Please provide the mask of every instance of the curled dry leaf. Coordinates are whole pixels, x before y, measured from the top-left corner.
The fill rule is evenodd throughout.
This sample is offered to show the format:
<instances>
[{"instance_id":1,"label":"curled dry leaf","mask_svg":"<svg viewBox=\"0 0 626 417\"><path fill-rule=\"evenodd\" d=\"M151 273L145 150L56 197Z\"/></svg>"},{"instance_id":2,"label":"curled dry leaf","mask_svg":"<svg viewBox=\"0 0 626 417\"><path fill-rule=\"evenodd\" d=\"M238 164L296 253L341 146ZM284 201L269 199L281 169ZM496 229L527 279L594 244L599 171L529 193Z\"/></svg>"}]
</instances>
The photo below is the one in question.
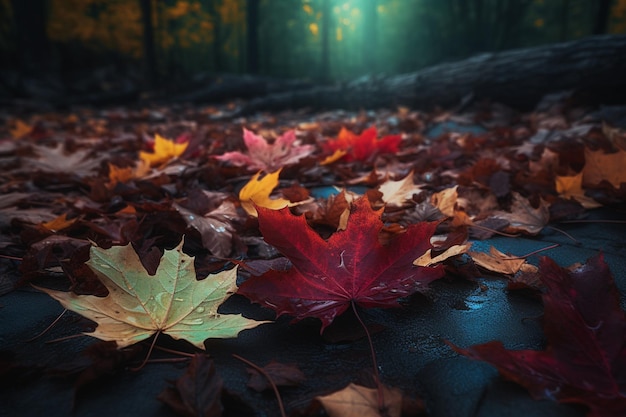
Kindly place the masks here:
<instances>
[{"instance_id":1,"label":"curled dry leaf","mask_svg":"<svg viewBox=\"0 0 626 417\"><path fill-rule=\"evenodd\" d=\"M58 301L65 307L97 323L96 331L87 334L105 341L116 341L119 347L125 347L146 339L158 331L177 339L184 339L204 350L204 341L209 338L225 338L236 337L240 331L266 323L249 319L239 315L226 315L217 312L219 306L236 291L236 268L211 275L201 281L196 280L193 258L182 253L182 241L175 249L165 250L155 276L150 276L131 245L112 247L108 249L92 247L87 265L95 272L110 293L105 298L40 288Z\"/></svg>"},{"instance_id":2,"label":"curled dry leaf","mask_svg":"<svg viewBox=\"0 0 626 417\"><path fill-rule=\"evenodd\" d=\"M454 245L447 249L442 253L432 258L432 249L430 249L423 255L418 258L414 260L413 264L417 266L427 267L439 263L443 262L451 257L467 253L472 245L471 241L463 244L458 245Z\"/></svg>"}]
</instances>

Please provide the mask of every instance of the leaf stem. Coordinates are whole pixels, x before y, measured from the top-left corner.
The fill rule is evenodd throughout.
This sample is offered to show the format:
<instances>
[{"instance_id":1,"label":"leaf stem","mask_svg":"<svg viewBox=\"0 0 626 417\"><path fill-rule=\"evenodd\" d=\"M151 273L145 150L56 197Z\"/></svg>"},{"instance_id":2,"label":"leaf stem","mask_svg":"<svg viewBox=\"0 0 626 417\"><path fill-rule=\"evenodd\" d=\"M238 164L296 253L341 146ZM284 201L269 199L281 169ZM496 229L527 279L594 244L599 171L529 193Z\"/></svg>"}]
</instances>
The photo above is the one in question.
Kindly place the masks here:
<instances>
[{"instance_id":1,"label":"leaf stem","mask_svg":"<svg viewBox=\"0 0 626 417\"><path fill-rule=\"evenodd\" d=\"M272 388L277 399L278 404L281 416L286 417L286 413L283 404L280 394L276 385L272 379L262 368L258 366L246 359L236 354L232 354L233 357L248 365L254 369L266 378L270 384Z\"/></svg>"},{"instance_id":2,"label":"leaf stem","mask_svg":"<svg viewBox=\"0 0 626 417\"><path fill-rule=\"evenodd\" d=\"M175 354L181 356L192 358L196 355L189 353L175 350L159 346L154 346L155 349L165 352Z\"/></svg>"},{"instance_id":3,"label":"leaf stem","mask_svg":"<svg viewBox=\"0 0 626 417\"><path fill-rule=\"evenodd\" d=\"M64 309L54 320L54 321L38 334L24 341L26 343L32 342L42 336L55 326L56 324L68 310Z\"/></svg>"},{"instance_id":4,"label":"leaf stem","mask_svg":"<svg viewBox=\"0 0 626 417\"><path fill-rule=\"evenodd\" d=\"M528 253L524 255L510 257L502 258L504 260L518 260L525 259L540 252L553 249L558 247L561 245L557 243L552 245L542 248L536 250Z\"/></svg>"},{"instance_id":5,"label":"leaf stem","mask_svg":"<svg viewBox=\"0 0 626 417\"><path fill-rule=\"evenodd\" d=\"M581 242L565 231L556 227L552 226L547 226L545 227L560 233L564 235L573 241L576 245L580 245Z\"/></svg>"},{"instance_id":6,"label":"leaf stem","mask_svg":"<svg viewBox=\"0 0 626 417\"><path fill-rule=\"evenodd\" d=\"M140 370L147 364L154 347L157 339L161 332L160 330L155 333L153 340L151 344L148 352L145 358L141 364L138 367L130 368L131 371L135 372Z\"/></svg>"},{"instance_id":7,"label":"leaf stem","mask_svg":"<svg viewBox=\"0 0 626 417\"><path fill-rule=\"evenodd\" d=\"M356 304L353 299L351 301L352 309L357 319L361 325L366 335L370 349L370 353L372 360L375 382L377 387L378 395L378 410L381 411L383 410L385 404L383 387L380 378L376 356L371 337L370 332L361 318L356 308Z\"/></svg>"}]
</instances>

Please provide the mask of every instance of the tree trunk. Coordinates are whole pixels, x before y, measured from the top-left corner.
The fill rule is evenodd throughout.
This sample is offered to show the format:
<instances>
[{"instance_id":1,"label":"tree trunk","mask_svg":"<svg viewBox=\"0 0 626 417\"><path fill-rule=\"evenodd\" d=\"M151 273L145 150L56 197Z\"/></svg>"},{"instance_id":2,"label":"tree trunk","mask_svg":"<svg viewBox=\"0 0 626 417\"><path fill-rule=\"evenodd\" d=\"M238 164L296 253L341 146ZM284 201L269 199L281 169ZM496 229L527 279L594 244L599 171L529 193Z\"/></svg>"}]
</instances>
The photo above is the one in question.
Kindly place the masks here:
<instances>
[{"instance_id":1,"label":"tree trunk","mask_svg":"<svg viewBox=\"0 0 626 417\"><path fill-rule=\"evenodd\" d=\"M13 12L17 38L17 51L19 62L19 69L23 75L30 77L35 76L39 76L50 70L52 66L50 50L50 46L46 32L46 0L12 0L11 5Z\"/></svg>"},{"instance_id":2,"label":"tree trunk","mask_svg":"<svg viewBox=\"0 0 626 417\"><path fill-rule=\"evenodd\" d=\"M607 32L608 22L610 17L612 0L599 0L597 6L597 11L593 29L593 34L598 35L604 34Z\"/></svg>"},{"instance_id":3,"label":"tree trunk","mask_svg":"<svg viewBox=\"0 0 626 417\"><path fill-rule=\"evenodd\" d=\"M321 62L320 77L323 82L327 81L330 77L329 54L330 54L329 47L329 37L331 14L330 0L322 0L322 5L321 40L322 44L321 51Z\"/></svg>"},{"instance_id":4,"label":"tree trunk","mask_svg":"<svg viewBox=\"0 0 626 417\"><path fill-rule=\"evenodd\" d=\"M433 66L411 73L386 77L363 77L349 83L270 95L252 101L241 110L241 114L264 110L277 110L289 108L347 108L351 109L392 107L400 105L429 109L438 106L455 106L468 97L478 100L488 99L522 109L530 109L546 94L563 91L572 90L584 99L600 102L626 101L626 35L615 36L602 35L564 43L478 55L465 60Z\"/></svg>"},{"instance_id":5,"label":"tree trunk","mask_svg":"<svg viewBox=\"0 0 626 417\"><path fill-rule=\"evenodd\" d=\"M259 10L259 0L247 0L246 5L246 65L247 73L252 74L257 74L259 70L258 59L258 32Z\"/></svg>"},{"instance_id":6,"label":"tree trunk","mask_svg":"<svg viewBox=\"0 0 626 417\"><path fill-rule=\"evenodd\" d=\"M363 5L363 19L364 23L363 46L362 52L363 54L363 62L366 69L366 73L377 73L377 61L375 56L375 52L377 49L378 34L377 33L377 15L378 17L377 8L377 0L366 0Z\"/></svg>"},{"instance_id":7,"label":"tree trunk","mask_svg":"<svg viewBox=\"0 0 626 417\"><path fill-rule=\"evenodd\" d=\"M152 0L140 0L141 13L143 26L143 37L144 69L150 88L156 87L157 83L157 66L155 50L154 31L152 20L153 15Z\"/></svg>"}]
</instances>

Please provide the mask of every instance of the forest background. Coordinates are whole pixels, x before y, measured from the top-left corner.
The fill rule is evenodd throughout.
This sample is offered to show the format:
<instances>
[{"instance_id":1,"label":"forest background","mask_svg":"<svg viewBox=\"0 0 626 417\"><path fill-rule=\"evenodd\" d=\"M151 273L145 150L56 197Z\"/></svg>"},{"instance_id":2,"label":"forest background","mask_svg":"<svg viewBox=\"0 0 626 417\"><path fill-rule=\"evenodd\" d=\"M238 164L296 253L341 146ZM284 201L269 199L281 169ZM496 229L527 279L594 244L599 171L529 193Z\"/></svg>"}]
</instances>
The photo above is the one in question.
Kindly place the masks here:
<instances>
[{"instance_id":1,"label":"forest background","mask_svg":"<svg viewBox=\"0 0 626 417\"><path fill-rule=\"evenodd\" d=\"M0 0L0 96L19 96L23 89L22 79L49 77L66 86L99 68L130 78L144 90L173 84L206 74L256 74L281 78L295 78L321 82L343 81L368 74L395 74L413 71L438 63L462 59L475 54L577 39L594 34L610 33L617 34L626 33L626 0Z\"/></svg>"}]
</instances>

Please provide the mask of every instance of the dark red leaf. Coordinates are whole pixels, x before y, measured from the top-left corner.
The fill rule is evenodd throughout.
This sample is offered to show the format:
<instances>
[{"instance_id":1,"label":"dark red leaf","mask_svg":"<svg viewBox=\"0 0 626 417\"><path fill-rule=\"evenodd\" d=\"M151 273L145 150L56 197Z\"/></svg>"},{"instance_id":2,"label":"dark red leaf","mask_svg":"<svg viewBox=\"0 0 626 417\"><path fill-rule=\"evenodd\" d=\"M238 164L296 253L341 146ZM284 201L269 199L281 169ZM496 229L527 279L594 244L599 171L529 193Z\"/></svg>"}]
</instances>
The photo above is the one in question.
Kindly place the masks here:
<instances>
[{"instance_id":1,"label":"dark red leaf","mask_svg":"<svg viewBox=\"0 0 626 417\"><path fill-rule=\"evenodd\" d=\"M307 379L306 378L302 371L294 364L284 364L272 361L261 369L270 377L273 383L277 386L297 386ZM272 388L266 376L263 375L253 368L248 368L247 371L250 376L247 386L259 392Z\"/></svg>"},{"instance_id":2,"label":"dark red leaf","mask_svg":"<svg viewBox=\"0 0 626 417\"><path fill-rule=\"evenodd\" d=\"M221 401L222 391L222 380L217 374L212 360L207 358L205 354L195 354L192 359L184 375L174 382L173 386L167 388L159 394L158 399L170 406L178 415L189 417L218 417L222 415L222 405Z\"/></svg>"},{"instance_id":3,"label":"dark red leaf","mask_svg":"<svg viewBox=\"0 0 626 417\"><path fill-rule=\"evenodd\" d=\"M496 367L504 377L525 386L535 398L549 398L565 403L579 403L589 407L588 417L614 417L623 416L626 409L626 316L620 307L618 292L609 269L602 256L598 255L582 266L572 271L560 267L548 258L543 258L540 267L540 276L548 291L543 297L545 308L545 333L549 344L544 352L531 350L513 351L506 350L500 342L492 342L464 349L453 347L457 352L472 358L489 362Z\"/></svg>"},{"instance_id":4,"label":"dark red leaf","mask_svg":"<svg viewBox=\"0 0 626 417\"><path fill-rule=\"evenodd\" d=\"M361 198L353 204L346 230L334 233L328 240L324 240L308 226L304 216L294 216L286 209L277 211L259 208L259 227L266 241L274 246L292 262L293 267L286 271L270 270L261 276L250 278L240 286L239 292L255 302L273 309L280 315L289 314L300 320L306 317L318 317L322 322L322 330L331 323L336 316L342 313L354 302L363 307L395 307L399 305L396 299L412 294L443 275L443 267L426 268L413 266L412 261L431 248L430 239L438 223L420 223L409 226L405 232L399 234L386 246L381 245L379 237L383 224L380 219L383 210L373 211L366 197Z\"/></svg>"}]
</instances>

